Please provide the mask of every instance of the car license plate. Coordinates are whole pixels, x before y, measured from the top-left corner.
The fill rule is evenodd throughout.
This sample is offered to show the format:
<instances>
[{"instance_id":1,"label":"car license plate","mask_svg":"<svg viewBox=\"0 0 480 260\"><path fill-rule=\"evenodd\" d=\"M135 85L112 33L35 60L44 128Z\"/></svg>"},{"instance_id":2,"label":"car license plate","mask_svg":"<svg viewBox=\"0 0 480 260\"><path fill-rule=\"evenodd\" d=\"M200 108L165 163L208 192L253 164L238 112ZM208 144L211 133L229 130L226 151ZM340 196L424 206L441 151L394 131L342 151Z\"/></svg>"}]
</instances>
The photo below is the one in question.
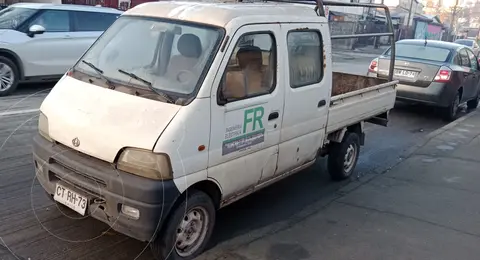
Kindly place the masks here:
<instances>
[{"instance_id":1,"label":"car license plate","mask_svg":"<svg viewBox=\"0 0 480 260\"><path fill-rule=\"evenodd\" d=\"M402 70L395 69L394 72L394 73L396 76L400 76L405 77L412 78L416 77L417 73L417 72L414 71Z\"/></svg>"},{"instance_id":2,"label":"car license plate","mask_svg":"<svg viewBox=\"0 0 480 260\"><path fill-rule=\"evenodd\" d=\"M85 215L88 200L87 197L76 192L75 192L68 188L63 186L64 185L57 184L56 187L54 196L54 200L68 207L82 215Z\"/></svg>"}]
</instances>

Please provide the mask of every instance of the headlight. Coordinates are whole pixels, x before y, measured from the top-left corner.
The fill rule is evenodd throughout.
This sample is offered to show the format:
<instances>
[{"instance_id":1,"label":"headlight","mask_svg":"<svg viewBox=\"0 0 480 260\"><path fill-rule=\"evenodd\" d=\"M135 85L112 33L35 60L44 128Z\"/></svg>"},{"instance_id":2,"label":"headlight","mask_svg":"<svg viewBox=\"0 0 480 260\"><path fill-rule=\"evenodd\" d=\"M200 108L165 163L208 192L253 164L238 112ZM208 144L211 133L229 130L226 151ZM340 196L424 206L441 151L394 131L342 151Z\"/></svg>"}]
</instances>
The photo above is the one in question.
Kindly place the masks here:
<instances>
[{"instance_id":1,"label":"headlight","mask_svg":"<svg viewBox=\"0 0 480 260\"><path fill-rule=\"evenodd\" d=\"M46 139L51 142L53 142L53 140L49 135L49 127L48 118L41 112L40 111L38 127L39 133L39 134Z\"/></svg>"},{"instance_id":2,"label":"headlight","mask_svg":"<svg viewBox=\"0 0 480 260\"><path fill-rule=\"evenodd\" d=\"M118 169L129 173L148 178L158 180L168 180L173 178L173 173L172 171L169 157L165 154L159 154L146 150L137 149L131 148L127 148L121 153L117 163L117 167Z\"/></svg>"}]
</instances>

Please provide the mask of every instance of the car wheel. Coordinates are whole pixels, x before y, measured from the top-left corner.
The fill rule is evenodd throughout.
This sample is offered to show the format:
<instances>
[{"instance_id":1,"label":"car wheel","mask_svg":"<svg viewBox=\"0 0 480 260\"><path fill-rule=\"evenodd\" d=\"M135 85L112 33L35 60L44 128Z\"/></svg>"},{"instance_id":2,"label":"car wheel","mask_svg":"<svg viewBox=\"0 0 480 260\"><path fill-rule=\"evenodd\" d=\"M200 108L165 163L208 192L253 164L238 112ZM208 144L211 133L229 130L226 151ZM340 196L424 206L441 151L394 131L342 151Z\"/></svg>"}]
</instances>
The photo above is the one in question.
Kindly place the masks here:
<instances>
[{"instance_id":1,"label":"car wheel","mask_svg":"<svg viewBox=\"0 0 480 260\"><path fill-rule=\"evenodd\" d=\"M445 120L450 121L454 121L457 117L458 113L457 113L459 108L460 102L460 94L461 93L457 92L450 106L445 109L444 116Z\"/></svg>"},{"instance_id":2,"label":"car wheel","mask_svg":"<svg viewBox=\"0 0 480 260\"><path fill-rule=\"evenodd\" d=\"M3 56L0 56L0 96L6 96L11 94L17 87L19 80L19 72L17 67L13 61Z\"/></svg>"},{"instance_id":3,"label":"car wheel","mask_svg":"<svg viewBox=\"0 0 480 260\"><path fill-rule=\"evenodd\" d=\"M157 236L154 241L150 244L155 259L162 260L188 260L193 259L202 253L205 248L214 228L215 218L215 208L211 199L206 193L195 190L191 190L186 198L172 212L162 231L158 232Z\"/></svg>"},{"instance_id":4,"label":"car wheel","mask_svg":"<svg viewBox=\"0 0 480 260\"><path fill-rule=\"evenodd\" d=\"M475 97L476 98L467 102L467 107L468 109L472 109L472 110L477 108L480 102L480 94L476 94L478 95Z\"/></svg>"},{"instance_id":5,"label":"car wheel","mask_svg":"<svg viewBox=\"0 0 480 260\"><path fill-rule=\"evenodd\" d=\"M349 178L352 174L355 168L358 159L360 148L360 137L355 133L351 132L347 132L344 137L341 143L332 143L330 149L328 157L328 170L330 175L332 179L337 181L342 180Z\"/></svg>"}]
</instances>

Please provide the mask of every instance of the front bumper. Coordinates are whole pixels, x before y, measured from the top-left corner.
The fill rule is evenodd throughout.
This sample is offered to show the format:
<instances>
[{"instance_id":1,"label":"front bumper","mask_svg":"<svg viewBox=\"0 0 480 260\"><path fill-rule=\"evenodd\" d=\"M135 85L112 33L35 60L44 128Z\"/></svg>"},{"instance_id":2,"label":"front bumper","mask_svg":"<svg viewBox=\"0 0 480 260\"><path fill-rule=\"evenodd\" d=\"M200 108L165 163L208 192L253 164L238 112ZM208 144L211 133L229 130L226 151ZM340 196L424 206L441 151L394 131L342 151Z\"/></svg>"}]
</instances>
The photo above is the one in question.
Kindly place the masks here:
<instances>
[{"instance_id":1,"label":"front bumper","mask_svg":"<svg viewBox=\"0 0 480 260\"><path fill-rule=\"evenodd\" d=\"M57 183L62 183L85 195L89 198L86 214L109 225L116 231L141 241L150 241L162 225L177 198L181 195L173 181L158 181L145 178L117 170L114 166L108 163L78 152L60 144L51 143L39 135L35 135L33 142L33 152L36 175L40 183L47 193L53 196ZM140 210L140 219L133 219L120 211L123 204Z\"/></svg>"}]
</instances>

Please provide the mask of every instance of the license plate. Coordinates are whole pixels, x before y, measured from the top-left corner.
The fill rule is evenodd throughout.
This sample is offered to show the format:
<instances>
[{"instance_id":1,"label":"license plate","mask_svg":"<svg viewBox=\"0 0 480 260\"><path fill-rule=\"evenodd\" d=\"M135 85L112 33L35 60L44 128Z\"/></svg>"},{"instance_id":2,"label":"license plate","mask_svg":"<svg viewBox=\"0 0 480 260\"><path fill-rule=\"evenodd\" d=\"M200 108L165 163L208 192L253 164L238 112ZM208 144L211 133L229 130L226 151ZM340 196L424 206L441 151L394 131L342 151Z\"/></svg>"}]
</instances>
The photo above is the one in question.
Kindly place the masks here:
<instances>
[{"instance_id":1,"label":"license plate","mask_svg":"<svg viewBox=\"0 0 480 260\"><path fill-rule=\"evenodd\" d=\"M86 196L80 194L64 186L57 183L54 196L54 200L68 207L82 215L85 215L88 200Z\"/></svg>"},{"instance_id":2,"label":"license plate","mask_svg":"<svg viewBox=\"0 0 480 260\"><path fill-rule=\"evenodd\" d=\"M412 78L416 77L417 73L418 72L413 71L403 70L394 70L394 74L397 76L408 77L408 78Z\"/></svg>"}]
</instances>

